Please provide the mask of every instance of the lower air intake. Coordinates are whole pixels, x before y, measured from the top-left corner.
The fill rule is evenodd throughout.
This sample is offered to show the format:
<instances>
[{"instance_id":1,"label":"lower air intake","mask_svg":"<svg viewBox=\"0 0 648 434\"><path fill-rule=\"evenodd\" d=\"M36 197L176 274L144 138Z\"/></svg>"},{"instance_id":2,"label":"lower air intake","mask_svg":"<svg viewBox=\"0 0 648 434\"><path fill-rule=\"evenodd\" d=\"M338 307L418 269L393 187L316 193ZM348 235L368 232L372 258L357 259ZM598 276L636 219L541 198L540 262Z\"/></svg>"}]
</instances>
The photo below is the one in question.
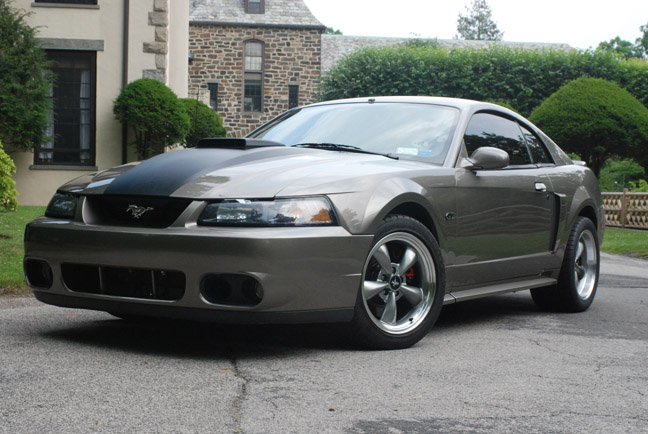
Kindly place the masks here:
<instances>
[{"instance_id":1,"label":"lower air intake","mask_svg":"<svg viewBox=\"0 0 648 434\"><path fill-rule=\"evenodd\" d=\"M170 301L179 300L184 295L186 283L185 274L178 271L120 267L113 267L92 265L74 264L67 263L61 266L64 283L68 289L75 292L106 295L131 298L149 299Z\"/></svg>"}]
</instances>

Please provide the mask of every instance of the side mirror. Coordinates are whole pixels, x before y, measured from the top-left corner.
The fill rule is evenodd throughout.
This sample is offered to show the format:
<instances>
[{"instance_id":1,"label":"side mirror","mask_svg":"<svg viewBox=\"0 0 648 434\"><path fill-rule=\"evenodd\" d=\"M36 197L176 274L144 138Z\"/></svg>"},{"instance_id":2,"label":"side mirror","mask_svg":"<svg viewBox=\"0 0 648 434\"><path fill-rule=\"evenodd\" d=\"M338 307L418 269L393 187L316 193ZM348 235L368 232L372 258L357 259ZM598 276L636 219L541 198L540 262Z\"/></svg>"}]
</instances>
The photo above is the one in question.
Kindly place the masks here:
<instances>
[{"instance_id":1,"label":"side mirror","mask_svg":"<svg viewBox=\"0 0 648 434\"><path fill-rule=\"evenodd\" d=\"M503 168L509 165L510 160L509 155L506 151L492 147L480 147L474 151L470 157L462 160L461 166L470 170L494 170Z\"/></svg>"}]
</instances>

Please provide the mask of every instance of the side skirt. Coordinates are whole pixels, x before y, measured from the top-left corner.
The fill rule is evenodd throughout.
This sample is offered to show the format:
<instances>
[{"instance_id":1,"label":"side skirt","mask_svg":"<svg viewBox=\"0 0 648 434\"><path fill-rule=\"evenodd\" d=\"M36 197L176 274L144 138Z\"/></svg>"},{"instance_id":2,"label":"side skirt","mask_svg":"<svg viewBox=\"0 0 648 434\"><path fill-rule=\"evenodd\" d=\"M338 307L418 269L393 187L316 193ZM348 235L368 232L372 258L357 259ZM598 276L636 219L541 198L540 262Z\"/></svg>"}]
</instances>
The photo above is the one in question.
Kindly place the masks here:
<instances>
[{"instance_id":1,"label":"side skirt","mask_svg":"<svg viewBox=\"0 0 648 434\"><path fill-rule=\"evenodd\" d=\"M457 302L465 301L482 297L535 288L540 287L553 285L557 283L557 280L553 278L543 277L540 277L521 281L502 283L481 287L453 292L444 296L444 305L451 304Z\"/></svg>"}]
</instances>

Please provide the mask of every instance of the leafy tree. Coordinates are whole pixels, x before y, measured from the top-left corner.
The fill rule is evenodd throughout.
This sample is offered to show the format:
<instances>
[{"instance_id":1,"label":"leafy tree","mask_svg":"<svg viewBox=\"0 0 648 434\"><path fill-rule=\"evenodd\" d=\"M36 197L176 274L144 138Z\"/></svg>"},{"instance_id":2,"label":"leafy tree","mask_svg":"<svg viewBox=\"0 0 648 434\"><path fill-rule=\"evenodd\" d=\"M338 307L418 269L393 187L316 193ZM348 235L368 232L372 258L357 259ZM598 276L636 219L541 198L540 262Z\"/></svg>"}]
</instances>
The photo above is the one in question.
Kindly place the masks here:
<instances>
[{"instance_id":1,"label":"leafy tree","mask_svg":"<svg viewBox=\"0 0 648 434\"><path fill-rule=\"evenodd\" d=\"M198 141L203 138L216 137L226 137L226 130L223 126L220 116L213 111L209 106L197 100L189 98L185 98L181 99L190 121L190 129L184 140L184 147L195 147Z\"/></svg>"},{"instance_id":2,"label":"leafy tree","mask_svg":"<svg viewBox=\"0 0 648 434\"><path fill-rule=\"evenodd\" d=\"M640 26L640 30L643 35L636 39L635 44L638 50L642 52L644 58L648 58L648 24Z\"/></svg>"},{"instance_id":3,"label":"leafy tree","mask_svg":"<svg viewBox=\"0 0 648 434\"><path fill-rule=\"evenodd\" d=\"M636 39L634 44L631 42L626 40L622 40L619 36L607 42L601 42L596 50L608 51L613 52L625 59L636 58L648 58L648 24L640 26L639 30L643 35Z\"/></svg>"},{"instance_id":4,"label":"leafy tree","mask_svg":"<svg viewBox=\"0 0 648 434\"><path fill-rule=\"evenodd\" d=\"M613 155L624 157L637 157L645 166L648 161L645 154L648 147L648 109L635 98L616 84L605 80L583 77L564 85L533 111L529 119L541 128L561 146L565 151L577 153L598 176L606 160Z\"/></svg>"},{"instance_id":5,"label":"leafy tree","mask_svg":"<svg viewBox=\"0 0 648 434\"><path fill-rule=\"evenodd\" d=\"M492 12L490 7L485 0L473 0L470 10L466 5L467 16L460 14L457 23L457 33L456 38L468 40L485 40L498 41L502 40L503 34L498 28L491 16Z\"/></svg>"},{"instance_id":6,"label":"leafy tree","mask_svg":"<svg viewBox=\"0 0 648 434\"><path fill-rule=\"evenodd\" d=\"M0 137L4 142L7 149L18 150L30 149L42 143L47 120L46 115L48 107L47 93L49 88L49 76L43 72L47 64L44 51L38 47L36 39L36 30L27 25L24 19L28 14L10 7L11 0L0 0Z\"/></svg>"},{"instance_id":7,"label":"leafy tree","mask_svg":"<svg viewBox=\"0 0 648 434\"><path fill-rule=\"evenodd\" d=\"M631 188L631 182L635 182L646 177L646 172L642 166L633 159L623 159L613 158L607 160L601 170L599 177L599 183L602 191L610 192L623 190L623 188Z\"/></svg>"},{"instance_id":8,"label":"leafy tree","mask_svg":"<svg viewBox=\"0 0 648 434\"><path fill-rule=\"evenodd\" d=\"M12 173L15 173L16 168L10 157L5 153L1 141L0 144L0 211L16 211L18 203L16 199L17 193L15 186L15 182L12 178Z\"/></svg>"},{"instance_id":9,"label":"leafy tree","mask_svg":"<svg viewBox=\"0 0 648 434\"><path fill-rule=\"evenodd\" d=\"M342 31L335 29L331 27L326 27L324 34L341 35L343 35Z\"/></svg>"},{"instance_id":10,"label":"leafy tree","mask_svg":"<svg viewBox=\"0 0 648 434\"><path fill-rule=\"evenodd\" d=\"M163 153L166 146L182 142L190 129L190 121L185 109L179 98L169 88L159 81L148 78L143 78L132 82L123 88L120 94L114 101L113 111L117 119L123 124L131 127L135 135L135 143L138 159L145 159L157 154Z\"/></svg>"},{"instance_id":11,"label":"leafy tree","mask_svg":"<svg viewBox=\"0 0 648 434\"><path fill-rule=\"evenodd\" d=\"M640 58L643 54L641 49L640 49L631 42L626 40L622 40L618 35L616 38L612 39L608 42L601 42L598 47L598 50L614 52L620 56L625 59L634 58Z\"/></svg>"}]
</instances>

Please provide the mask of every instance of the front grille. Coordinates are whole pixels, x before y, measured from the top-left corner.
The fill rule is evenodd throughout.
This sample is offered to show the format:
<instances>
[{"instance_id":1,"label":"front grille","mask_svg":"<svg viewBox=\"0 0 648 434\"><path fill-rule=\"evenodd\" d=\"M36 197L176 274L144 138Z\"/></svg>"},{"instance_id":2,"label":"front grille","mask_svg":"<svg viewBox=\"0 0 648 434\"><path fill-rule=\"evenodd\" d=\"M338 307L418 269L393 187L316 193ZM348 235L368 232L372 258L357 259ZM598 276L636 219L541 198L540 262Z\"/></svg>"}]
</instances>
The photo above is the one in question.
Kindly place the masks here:
<instances>
[{"instance_id":1,"label":"front grille","mask_svg":"<svg viewBox=\"0 0 648 434\"><path fill-rule=\"evenodd\" d=\"M99 195L95 196L87 196L85 204L86 210L84 214L87 223L101 225L155 228L164 228L170 226L191 203L191 199L160 197L141 197Z\"/></svg>"},{"instance_id":2,"label":"front grille","mask_svg":"<svg viewBox=\"0 0 648 434\"><path fill-rule=\"evenodd\" d=\"M66 263L61 265L63 280L67 288L75 292L134 298L172 301L181 299L185 291L185 274L178 271L120 267L114 267Z\"/></svg>"}]
</instances>

